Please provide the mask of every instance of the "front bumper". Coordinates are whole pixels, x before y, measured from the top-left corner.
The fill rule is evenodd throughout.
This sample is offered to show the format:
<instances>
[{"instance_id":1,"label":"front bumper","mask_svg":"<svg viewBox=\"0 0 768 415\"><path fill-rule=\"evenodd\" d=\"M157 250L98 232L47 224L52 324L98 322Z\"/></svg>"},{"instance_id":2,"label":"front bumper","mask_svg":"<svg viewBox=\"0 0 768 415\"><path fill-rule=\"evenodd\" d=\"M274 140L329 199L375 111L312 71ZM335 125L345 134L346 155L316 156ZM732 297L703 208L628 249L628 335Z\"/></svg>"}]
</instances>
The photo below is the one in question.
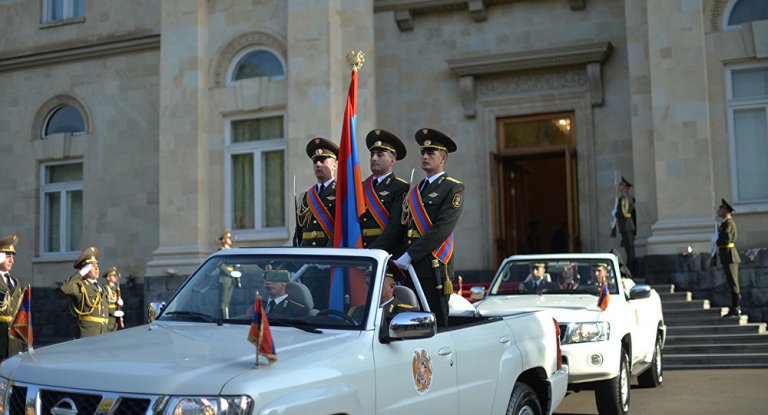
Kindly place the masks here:
<instances>
[{"instance_id":1,"label":"front bumper","mask_svg":"<svg viewBox=\"0 0 768 415\"><path fill-rule=\"evenodd\" d=\"M606 380L616 377L619 371L620 355L620 347L607 341L592 342L569 344L561 345L563 358L568 363L569 383L582 383Z\"/></svg>"}]
</instances>

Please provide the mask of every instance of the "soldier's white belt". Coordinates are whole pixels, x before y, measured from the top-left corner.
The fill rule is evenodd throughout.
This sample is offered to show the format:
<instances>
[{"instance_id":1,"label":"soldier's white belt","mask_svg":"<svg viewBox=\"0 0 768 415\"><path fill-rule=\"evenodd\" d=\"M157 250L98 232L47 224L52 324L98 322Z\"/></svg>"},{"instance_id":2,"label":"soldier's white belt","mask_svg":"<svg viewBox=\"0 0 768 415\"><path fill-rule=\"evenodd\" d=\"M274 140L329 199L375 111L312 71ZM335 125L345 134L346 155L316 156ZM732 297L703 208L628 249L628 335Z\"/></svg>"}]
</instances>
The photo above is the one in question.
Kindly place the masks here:
<instances>
[{"instance_id":1,"label":"soldier's white belt","mask_svg":"<svg viewBox=\"0 0 768 415\"><path fill-rule=\"evenodd\" d=\"M410 238L420 238L421 236L419 232L417 230L413 229L409 229L407 233L407 236Z\"/></svg>"},{"instance_id":2,"label":"soldier's white belt","mask_svg":"<svg viewBox=\"0 0 768 415\"><path fill-rule=\"evenodd\" d=\"M12 319L12 317L10 316L0 316L0 322L6 323L10 323Z\"/></svg>"},{"instance_id":3,"label":"soldier's white belt","mask_svg":"<svg viewBox=\"0 0 768 415\"><path fill-rule=\"evenodd\" d=\"M82 316L78 319L82 321L94 322L103 324L107 324L108 323L108 319L104 318L89 316Z\"/></svg>"},{"instance_id":4,"label":"soldier's white belt","mask_svg":"<svg viewBox=\"0 0 768 415\"><path fill-rule=\"evenodd\" d=\"M376 229L362 229L362 235L365 236L378 236L382 235L383 231L383 230L379 228L374 228Z\"/></svg>"},{"instance_id":5,"label":"soldier's white belt","mask_svg":"<svg viewBox=\"0 0 768 415\"><path fill-rule=\"evenodd\" d=\"M302 239L304 240L319 239L326 238L326 235L324 231L312 231L310 232L303 232L302 235Z\"/></svg>"}]
</instances>

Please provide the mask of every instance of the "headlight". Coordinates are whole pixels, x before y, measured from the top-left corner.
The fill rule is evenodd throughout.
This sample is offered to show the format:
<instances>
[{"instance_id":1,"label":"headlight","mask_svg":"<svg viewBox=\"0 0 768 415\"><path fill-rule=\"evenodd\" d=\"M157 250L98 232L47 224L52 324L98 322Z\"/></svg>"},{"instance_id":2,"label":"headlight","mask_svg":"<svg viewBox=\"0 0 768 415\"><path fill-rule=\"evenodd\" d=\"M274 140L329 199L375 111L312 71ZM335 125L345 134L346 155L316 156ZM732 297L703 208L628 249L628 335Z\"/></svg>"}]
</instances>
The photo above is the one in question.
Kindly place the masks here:
<instances>
[{"instance_id":1,"label":"headlight","mask_svg":"<svg viewBox=\"0 0 768 415\"><path fill-rule=\"evenodd\" d=\"M564 339L564 344L575 343L605 341L609 340L610 326L609 322L582 322L580 323L573 323L569 325L568 331Z\"/></svg>"},{"instance_id":2,"label":"headlight","mask_svg":"<svg viewBox=\"0 0 768 415\"><path fill-rule=\"evenodd\" d=\"M171 398L169 403L165 412L166 415L248 415L250 410L251 398L247 396L225 397L213 396L215 397L179 397Z\"/></svg>"}]
</instances>

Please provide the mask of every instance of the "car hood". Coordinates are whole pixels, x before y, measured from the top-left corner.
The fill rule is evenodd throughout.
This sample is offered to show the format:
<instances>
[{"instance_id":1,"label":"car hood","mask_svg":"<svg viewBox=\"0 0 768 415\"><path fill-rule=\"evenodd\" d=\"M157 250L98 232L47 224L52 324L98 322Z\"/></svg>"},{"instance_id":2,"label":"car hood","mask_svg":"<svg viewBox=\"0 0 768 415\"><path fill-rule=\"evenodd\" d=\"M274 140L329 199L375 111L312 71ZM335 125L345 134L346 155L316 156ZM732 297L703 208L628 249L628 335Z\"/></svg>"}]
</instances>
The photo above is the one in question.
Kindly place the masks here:
<instances>
[{"instance_id":1,"label":"car hood","mask_svg":"<svg viewBox=\"0 0 768 415\"><path fill-rule=\"evenodd\" d=\"M70 341L34 350L5 361L0 368L1 375L15 381L41 385L114 392L145 394L164 394L213 395L219 394L228 381L244 372L253 371L255 359L255 347L246 340L249 329L248 325L218 325L205 323L171 322L154 322L151 331L146 325L100 336ZM324 330L319 334L286 327L271 327L279 360L270 369L271 373L294 370L298 364L302 365L315 354L324 354L359 336L359 331Z\"/></svg>"},{"instance_id":2,"label":"car hood","mask_svg":"<svg viewBox=\"0 0 768 415\"><path fill-rule=\"evenodd\" d=\"M566 322L584 318L595 319L595 315L603 312L597 305L598 296L583 294L584 295L564 294L560 295L552 294L548 295L518 295L490 296L476 304L476 308L485 316L494 316L505 315L515 311L548 310L559 321Z\"/></svg>"}]
</instances>

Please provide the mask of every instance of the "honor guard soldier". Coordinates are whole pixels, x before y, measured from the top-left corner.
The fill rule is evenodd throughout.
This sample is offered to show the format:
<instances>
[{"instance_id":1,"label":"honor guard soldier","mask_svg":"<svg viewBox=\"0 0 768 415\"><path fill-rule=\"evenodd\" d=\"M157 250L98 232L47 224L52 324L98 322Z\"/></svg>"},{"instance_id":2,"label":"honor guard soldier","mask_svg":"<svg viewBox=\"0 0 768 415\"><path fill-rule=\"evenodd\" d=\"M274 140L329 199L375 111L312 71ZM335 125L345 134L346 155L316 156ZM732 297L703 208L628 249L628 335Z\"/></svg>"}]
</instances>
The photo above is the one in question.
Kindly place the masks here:
<instances>
[{"instance_id":1,"label":"honor guard soldier","mask_svg":"<svg viewBox=\"0 0 768 415\"><path fill-rule=\"evenodd\" d=\"M107 331L116 331L125 327L123 322L124 312L122 309L123 301L120 294L119 281L119 273L116 267L112 266L105 272L103 276L106 282L103 286L105 291L108 304L108 318Z\"/></svg>"},{"instance_id":2,"label":"honor guard soldier","mask_svg":"<svg viewBox=\"0 0 768 415\"><path fill-rule=\"evenodd\" d=\"M381 248L399 256L402 252L402 240L394 240L395 235L402 234L402 230L390 231L386 238L381 236L389 226L402 227L400 221L403 200L409 188L408 182L396 176L393 172L393 167L396 161L402 160L406 155L406 147L399 138L390 132L380 129L370 131L366 137L366 144L370 152L370 169L373 174L362 182L366 210L361 219L362 240L364 248ZM376 245L371 245L378 239L382 240Z\"/></svg>"},{"instance_id":3,"label":"honor guard soldier","mask_svg":"<svg viewBox=\"0 0 768 415\"><path fill-rule=\"evenodd\" d=\"M718 209L718 215L722 220L717 231L717 254L722 264L727 286L731 294L731 305L728 313L724 316L740 316L741 312L740 305L741 295L738 275L740 259L735 243L737 239L737 228L734 220L732 216L735 211L725 199L721 199L721 204Z\"/></svg>"},{"instance_id":4,"label":"honor guard soldier","mask_svg":"<svg viewBox=\"0 0 768 415\"><path fill-rule=\"evenodd\" d=\"M233 236L231 231L227 229L222 232L218 239L220 243L220 248L219 246L218 250L230 249L233 248Z\"/></svg>"},{"instance_id":5,"label":"honor guard soldier","mask_svg":"<svg viewBox=\"0 0 768 415\"><path fill-rule=\"evenodd\" d=\"M10 273L14 264L16 251L15 248L18 242L18 237L14 234L0 239L0 279L0 311L0 349L0 361L17 354L21 351L22 344L20 340L9 336L9 328L15 313L20 304L22 291L19 280Z\"/></svg>"},{"instance_id":6,"label":"honor guard soldier","mask_svg":"<svg viewBox=\"0 0 768 415\"><path fill-rule=\"evenodd\" d=\"M408 265L413 265L431 310L436 316L439 326L448 326L448 296L453 293L451 278L454 268L453 260L454 230L462 213L464 184L458 180L449 176L444 170L449 153L457 151L457 146L448 136L434 129L424 128L416 131L415 138L421 149L421 166L427 177L410 189L404 200L401 220L405 231L406 251L395 262L402 269L407 269Z\"/></svg>"},{"instance_id":7,"label":"honor guard soldier","mask_svg":"<svg viewBox=\"0 0 768 415\"><path fill-rule=\"evenodd\" d=\"M297 203L296 214L298 219L293 241L294 246L310 246L323 247L332 245L336 202L336 190L335 173L337 168L338 146L325 138L318 137L311 140L306 147L307 154L312 160L317 183L303 194Z\"/></svg>"},{"instance_id":8,"label":"honor guard soldier","mask_svg":"<svg viewBox=\"0 0 768 415\"><path fill-rule=\"evenodd\" d=\"M74 315L78 318L79 338L94 336L106 333L109 314L106 292L98 282L99 274L99 251L94 246L84 249L73 265L78 271L61 284L61 291L70 298L70 307Z\"/></svg>"},{"instance_id":9,"label":"honor guard soldier","mask_svg":"<svg viewBox=\"0 0 768 415\"><path fill-rule=\"evenodd\" d=\"M619 193L613 213L621 238L621 242L624 247L627 254L627 266L631 273L634 272L635 258L634 240L636 233L636 224L635 199L629 195L629 190L633 185L622 176L621 181L618 186ZM615 235L615 227L611 234Z\"/></svg>"}]
</instances>

